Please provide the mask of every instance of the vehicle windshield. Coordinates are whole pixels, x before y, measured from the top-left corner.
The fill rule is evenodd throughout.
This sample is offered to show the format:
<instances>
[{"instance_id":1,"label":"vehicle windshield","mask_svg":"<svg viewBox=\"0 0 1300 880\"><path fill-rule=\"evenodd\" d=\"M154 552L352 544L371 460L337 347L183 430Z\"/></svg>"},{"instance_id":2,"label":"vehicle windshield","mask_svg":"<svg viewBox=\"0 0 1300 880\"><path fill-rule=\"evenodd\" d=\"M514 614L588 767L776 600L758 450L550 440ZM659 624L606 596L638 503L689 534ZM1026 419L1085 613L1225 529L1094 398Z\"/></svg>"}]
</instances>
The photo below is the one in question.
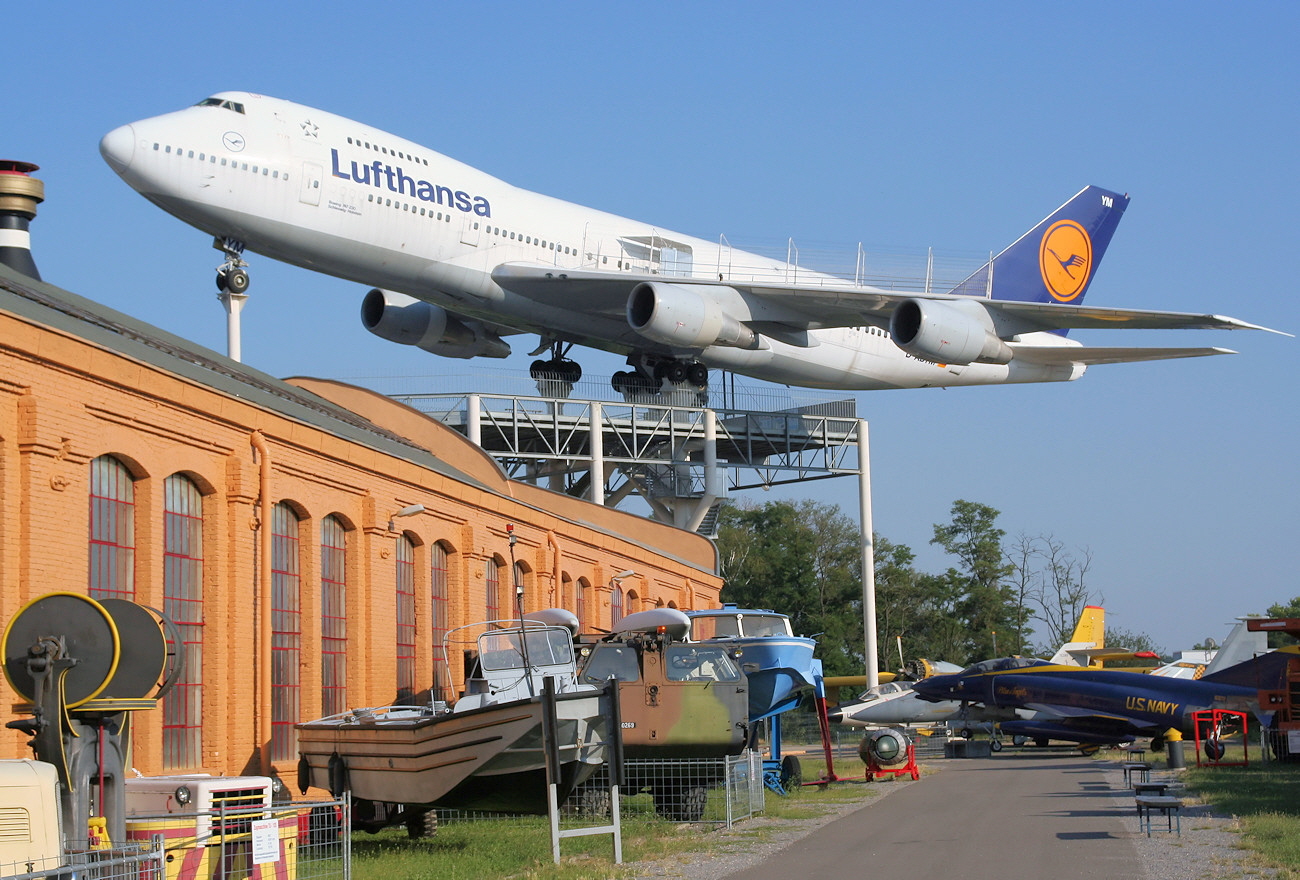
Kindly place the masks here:
<instances>
[{"instance_id":1,"label":"vehicle windshield","mask_svg":"<svg viewBox=\"0 0 1300 880\"><path fill-rule=\"evenodd\" d=\"M748 613L740 614L727 612L710 615L691 615L691 638L700 641L717 638L787 636L791 634L788 617L776 614Z\"/></svg>"},{"instance_id":2,"label":"vehicle windshield","mask_svg":"<svg viewBox=\"0 0 1300 880\"><path fill-rule=\"evenodd\" d=\"M675 645L668 648L666 654L666 665L668 681L740 681L740 669L728 652L722 647L705 647L697 645Z\"/></svg>"},{"instance_id":3,"label":"vehicle windshield","mask_svg":"<svg viewBox=\"0 0 1300 880\"><path fill-rule=\"evenodd\" d=\"M638 659L636 650L629 646L611 643L594 646L593 652L584 669L581 679L582 683L603 686L611 678L626 682L634 682L640 679Z\"/></svg>"},{"instance_id":4,"label":"vehicle windshield","mask_svg":"<svg viewBox=\"0 0 1300 880\"><path fill-rule=\"evenodd\" d=\"M527 629L527 663L534 667L573 664L572 644L566 630L550 628ZM484 670L491 671L523 668L525 664L520 639L520 630L487 632L478 638L480 657Z\"/></svg>"}]
</instances>

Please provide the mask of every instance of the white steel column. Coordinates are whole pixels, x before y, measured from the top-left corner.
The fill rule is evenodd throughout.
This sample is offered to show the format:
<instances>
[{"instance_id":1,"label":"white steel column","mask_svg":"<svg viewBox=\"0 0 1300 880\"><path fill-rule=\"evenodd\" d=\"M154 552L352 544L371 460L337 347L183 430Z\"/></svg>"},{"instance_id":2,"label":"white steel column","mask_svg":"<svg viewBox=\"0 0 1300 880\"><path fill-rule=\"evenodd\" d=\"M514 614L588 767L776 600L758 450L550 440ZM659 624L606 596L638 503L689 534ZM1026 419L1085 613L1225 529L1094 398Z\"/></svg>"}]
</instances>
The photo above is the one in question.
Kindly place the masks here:
<instances>
[{"instance_id":1,"label":"white steel column","mask_svg":"<svg viewBox=\"0 0 1300 880\"><path fill-rule=\"evenodd\" d=\"M873 530L871 502L870 464L868 424L866 420L858 419L858 444L863 591L864 649L866 665L866 687L873 688L879 684L879 664L877 644L877 623L875 595Z\"/></svg>"},{"instance_id":2,"label":"white steel column","mask_svg":"<svg viewBox=\"0 0 1300 880\"><path fill-rule=\"evenodd\" d=\"M479 394L467 394L466 411L466 435L470 442L481 449L482 446L480 418L481 420L481 400Z\"/></svg>"},{"instance_id":3,"label":"white steel column","mask_svg":"<svg viewBox=\"0 0 1300 880\"><path fill-rule=\"evenodd\" d=\"M603 456L603 436L602 432L603 412L602 403L593 400L590 404L590 429L591 469L589 477L590 485L589 500L593 503L604 506L605 502L605 464Z\"/></svg>"},{"instance_id":4,"label":"white steel column","mask_svg":"<svg viewBox=\"0 0 1300 880\"><path fill-rule=\"evenodd\" d=\"M217 295L227 314L227 354L230 359L239 363L242 359L241 330L240 314L248 298L247 294L232 293L228 291L223 291Z\"/></svg>"}]
</instances>

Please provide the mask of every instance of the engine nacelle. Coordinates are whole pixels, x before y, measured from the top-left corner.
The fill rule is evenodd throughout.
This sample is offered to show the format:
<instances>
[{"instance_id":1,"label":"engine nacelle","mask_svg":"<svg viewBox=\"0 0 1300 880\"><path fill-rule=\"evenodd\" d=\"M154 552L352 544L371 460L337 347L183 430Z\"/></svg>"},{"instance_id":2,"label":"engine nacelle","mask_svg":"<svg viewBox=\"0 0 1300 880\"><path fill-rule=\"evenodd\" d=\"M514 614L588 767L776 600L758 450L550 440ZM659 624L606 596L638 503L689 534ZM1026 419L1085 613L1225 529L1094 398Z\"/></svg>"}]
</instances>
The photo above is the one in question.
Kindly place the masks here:
<instances>
[{"instance_id":1,"label":"engine nacelle","mask_svg":"<svg viewBox=\"0 0 1300 880\"><path fill-rule=\"evenodd\" d=\"M921 359L935 363L964 365L976 362L1002 364L1009 363L1013 357L1013 351L995 332L992 320L982 305L974 300L969 302L908 299L898 304L890 318L890 335L900 349Z\"/></svg>"},{"instance_id":2,"label":"engine nacelle","mask_svg":"<svg viewBox=\"0 0 1300 880\"><path fill-rule=\"evenodd\" d=\"M754 331L724 311L723 300L736 300L741 296L732 288L710 285L679 285L653 281L638 284L630 294L626 308L627 321L634 330L653 341L676 348L698 350L714 345L750 348L758 347L759 337Z\"/></svg>"},{"instance_id":3,"label":"engine nacelle","mask_svg":"<svg viewBox=\"0 0 1300 880\"><path fill-rule=\"evenodd\" d=\"M504 358L510 354L510 346L477 321L460 318L440 307L400 293L372 288L364 297L361 309L362 323L370 332L388 341L417 347L430 353L446 357L469 358L478 356Z\"/></svg>"}]
</instances>

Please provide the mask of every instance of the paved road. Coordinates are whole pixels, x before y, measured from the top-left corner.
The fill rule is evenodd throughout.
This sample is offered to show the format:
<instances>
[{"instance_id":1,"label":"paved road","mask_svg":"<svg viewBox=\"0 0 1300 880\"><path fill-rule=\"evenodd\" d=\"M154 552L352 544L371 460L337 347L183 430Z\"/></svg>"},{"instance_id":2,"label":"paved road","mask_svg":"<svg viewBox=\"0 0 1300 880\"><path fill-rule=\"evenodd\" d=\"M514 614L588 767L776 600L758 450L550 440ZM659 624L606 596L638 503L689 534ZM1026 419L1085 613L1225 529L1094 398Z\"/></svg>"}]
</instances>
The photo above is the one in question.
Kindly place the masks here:
<instances>
[{"instance_id":1,"label":"paved road","mask_svg":"<svg viewBox=\"0 0 1300 880\"><path fill-rule=\"evenodd\" d=\"M1006 880L1017 877L1069 880L1142 876L1142 868L1131 827L1123 821L1132 810L1131 798L1116 797L1104 774L1114 765L1064 756L1003 756L987 759L945 760L941 771L892 793L878 804L836 820L760 864L733 875L748 880L797 880L803 878L917 877L950 880Z\"/></svg>"}]
</instances>

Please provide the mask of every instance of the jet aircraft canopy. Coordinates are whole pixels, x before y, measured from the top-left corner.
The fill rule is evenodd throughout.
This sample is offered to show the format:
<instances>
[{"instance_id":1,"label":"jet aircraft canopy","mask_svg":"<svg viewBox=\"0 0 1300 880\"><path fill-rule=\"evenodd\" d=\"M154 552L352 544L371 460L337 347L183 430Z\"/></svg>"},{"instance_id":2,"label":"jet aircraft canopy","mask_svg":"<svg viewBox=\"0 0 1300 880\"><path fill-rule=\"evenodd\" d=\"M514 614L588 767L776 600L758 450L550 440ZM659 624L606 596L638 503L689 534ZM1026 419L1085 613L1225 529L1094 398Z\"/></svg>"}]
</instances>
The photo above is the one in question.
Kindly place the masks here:
<instances>
[{"instance_id":1,"label":"jet aircraft canopy","mask_svg":"<svg viewBox=\"0 0 1300 880\"><path fill-rule=\"evenodd\" d=\"M1008 657L982 661L966 668L959 674L962 676L982 674L992 672L999 672L1032 667L1047 666L1054 665L1049 661L1035 658L1017 657Z\"/></svg>"}]
</instances>

